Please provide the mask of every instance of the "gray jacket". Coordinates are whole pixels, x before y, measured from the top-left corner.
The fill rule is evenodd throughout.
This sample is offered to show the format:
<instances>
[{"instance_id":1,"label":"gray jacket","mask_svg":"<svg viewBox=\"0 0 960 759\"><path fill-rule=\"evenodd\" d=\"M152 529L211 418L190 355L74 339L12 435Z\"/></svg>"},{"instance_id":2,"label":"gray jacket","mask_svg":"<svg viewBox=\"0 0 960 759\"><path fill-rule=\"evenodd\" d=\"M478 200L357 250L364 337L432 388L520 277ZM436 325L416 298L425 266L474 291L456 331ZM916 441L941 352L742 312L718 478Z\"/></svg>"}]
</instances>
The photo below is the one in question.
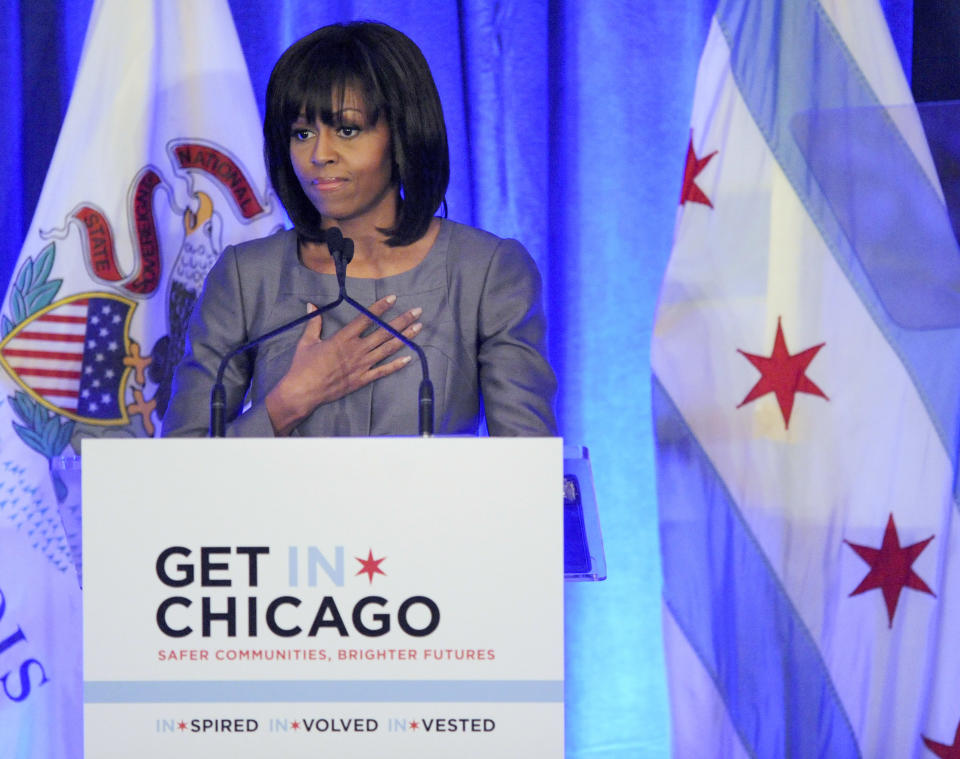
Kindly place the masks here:
<instances>
[{"instance_id":1,"label":"gray jacket","mask_svg":"<svg viewBox=\"0 0 960 759\"><path fill-rule=\"evenodd\" d=\"M399 297L385 318L389 319L419 305L423 329L414 340L425 350L435 391L436 434L476 434L484 417L491 435L556 436L554 409L556 378L545 357L545 321L541 301L541 280L534 261L520 244L444 219L437 240L422 262L410 271L381 279L348 278L347 292L364 306L392 293ZM305 313L308 303L321 305L337 299L336 277L314 272L299 263L296 231L287 230L225 250L210 272L188 327L186 353L176 371L171 399L163 420L163 436L203 436L208 432L210 394L218 363L229 350ZM421 372L416 359L401 370L317 409L292 431L295 436L415 435L417 431L417 398ZM302 328L293 329L230 361L226 374L228 436L263 437L274 436L264 400L290 365ZM323 315L322 337L328 337L357 315L350 306L343 304Z\"/></svg>"}]
</instances>

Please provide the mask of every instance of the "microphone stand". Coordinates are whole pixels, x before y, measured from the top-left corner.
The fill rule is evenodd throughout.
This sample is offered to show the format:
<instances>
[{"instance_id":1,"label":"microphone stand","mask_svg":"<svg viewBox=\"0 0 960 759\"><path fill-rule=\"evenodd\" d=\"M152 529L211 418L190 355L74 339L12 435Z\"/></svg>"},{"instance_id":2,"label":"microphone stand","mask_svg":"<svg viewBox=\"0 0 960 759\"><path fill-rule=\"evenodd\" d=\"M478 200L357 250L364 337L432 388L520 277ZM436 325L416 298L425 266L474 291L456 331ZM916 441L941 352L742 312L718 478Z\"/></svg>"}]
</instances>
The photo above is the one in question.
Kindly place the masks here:
<instances>
[{"instance_id":1,"label":"microphone stand","mask_svg":"<svg viewBox=\"0 0 960 759\"><path fill-rule=\"evenodd\" d=\"M334 301L327 304L310 313L304 315L234 349L225 355L219 365L211 395L210 410L210 437L225 437L225 408L226 404L225 389L223 382L223 376L227 365L233 357L254 347L267 340L323 314L343 302L343 298L339 297Z\"/></svg>"},{"instance_id":2,"label":"microphone stand","mask_svg":"<svg viewBox=\"0 0 960 759\"><path fill-rule=\"evenodd\" d=\"M434 392L429 376L427 360L423 349L349 296L346 291L346 267L353 258L354 244L351 239L343 237L339 228L334 227L326 230L326 242L334 261L339 293L336 300L239 346L225 355L219 364L211 394L210 411L210 437L225 437L225 417L226 395L223 377L227 365L232 358L288 330L296 327L346 302L415 352L421 364L422 376L418 396L418 434L422 437L432 436L434 429Z\"/></svg>"},{"instance_id":3,"label":"microphone stand","mask_svg":"<svg viewBox=\"0 0 960 759\"><path fill-rule=\"evenodd\" d=\"M422 437L431 437L434 431L434 390L431 382L425 353L421 347L349 296L346 291L346 269L354 255L354 242L349 238L344 238L337 227L326 230L327 244L334 261L339 291L339 301L346 302L415 352L421 364L422 378L418 393L418 434Z\"/></svg>"}]
</instances>

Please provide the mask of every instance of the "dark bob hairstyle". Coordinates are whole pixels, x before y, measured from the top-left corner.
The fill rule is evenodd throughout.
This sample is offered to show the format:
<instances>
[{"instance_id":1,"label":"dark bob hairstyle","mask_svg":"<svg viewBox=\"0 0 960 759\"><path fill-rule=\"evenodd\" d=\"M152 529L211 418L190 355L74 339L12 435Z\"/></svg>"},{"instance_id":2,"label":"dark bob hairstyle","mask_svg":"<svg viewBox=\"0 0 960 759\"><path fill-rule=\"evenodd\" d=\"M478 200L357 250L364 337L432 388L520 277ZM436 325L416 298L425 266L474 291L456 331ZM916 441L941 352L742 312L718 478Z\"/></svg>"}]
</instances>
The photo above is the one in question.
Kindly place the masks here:
<instances>
[{"instance_id":1,"label":"dark bob hairstyle","mask_svg":"<svg viewBox=\"0 0 960 759\"><path fill-rule=\"evenodd\" d=\"M311 240L323 240L320 214L301 189L290 160L291 125L303 113L310 123L318 119L334 127L346 89L353 89L363 97L369 120L374 124L385 117L390 131L394 178L402 194L394 227L382 230L388 236L387 245L407 245L422 237L441 204L445 207L445 194L449 179L449 158L445 123L437 90L426 60L417 46L406 35L384 24L364 21L325 26L294 43L279 59L268 82L264 128L265 156L271 182L301 236ZM333 98L341 101L335 108Z\"/></svg>"}]
</instances>

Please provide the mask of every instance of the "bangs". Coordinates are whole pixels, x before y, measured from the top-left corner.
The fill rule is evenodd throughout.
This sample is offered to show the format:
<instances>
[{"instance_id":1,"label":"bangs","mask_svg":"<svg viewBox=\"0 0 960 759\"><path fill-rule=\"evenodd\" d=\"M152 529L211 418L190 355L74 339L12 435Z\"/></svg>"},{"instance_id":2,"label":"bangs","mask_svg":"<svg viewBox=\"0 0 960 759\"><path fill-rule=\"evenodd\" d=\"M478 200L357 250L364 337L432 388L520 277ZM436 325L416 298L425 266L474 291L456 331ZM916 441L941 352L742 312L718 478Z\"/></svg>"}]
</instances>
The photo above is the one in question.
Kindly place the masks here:
<instances>
[{"instance_id":1,"label":"bangs","mask_svg":"<svg viewBox=\"0 0 960 759\"><path fill-rule=\"evenodd\" d=\"M353 45L316 46L294 65L294 71L283 94L282 117L288 126L303 116L311 123L319 119L322 123L332 126L338 126L348 90L360 98L366 121L371 127L377 123L385 105L385 99L377 83L374 70L364 51Z\"/></svg>"}]
</instances>

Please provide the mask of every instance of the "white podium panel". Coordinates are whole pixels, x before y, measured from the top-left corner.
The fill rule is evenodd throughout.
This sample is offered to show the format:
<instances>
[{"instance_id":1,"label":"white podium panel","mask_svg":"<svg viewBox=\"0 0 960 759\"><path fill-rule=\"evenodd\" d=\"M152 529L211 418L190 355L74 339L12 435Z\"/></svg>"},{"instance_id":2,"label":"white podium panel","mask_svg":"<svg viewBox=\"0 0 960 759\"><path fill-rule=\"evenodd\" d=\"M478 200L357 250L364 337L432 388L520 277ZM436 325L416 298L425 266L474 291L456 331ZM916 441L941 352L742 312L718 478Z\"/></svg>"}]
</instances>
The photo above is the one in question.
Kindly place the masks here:
<instances>
[{"instance_id":1,"label":"white podium panel","mask_svg":"<svg viewBox=\"0 0 960 759\"><path fill-rule=\"evenodd\" d=\"M558 439L402 439L164 440L85 440L83 450L84 671L85 757L373 757L563 757L563 621L562 442Z\"/></svg>"}]
</instances>

